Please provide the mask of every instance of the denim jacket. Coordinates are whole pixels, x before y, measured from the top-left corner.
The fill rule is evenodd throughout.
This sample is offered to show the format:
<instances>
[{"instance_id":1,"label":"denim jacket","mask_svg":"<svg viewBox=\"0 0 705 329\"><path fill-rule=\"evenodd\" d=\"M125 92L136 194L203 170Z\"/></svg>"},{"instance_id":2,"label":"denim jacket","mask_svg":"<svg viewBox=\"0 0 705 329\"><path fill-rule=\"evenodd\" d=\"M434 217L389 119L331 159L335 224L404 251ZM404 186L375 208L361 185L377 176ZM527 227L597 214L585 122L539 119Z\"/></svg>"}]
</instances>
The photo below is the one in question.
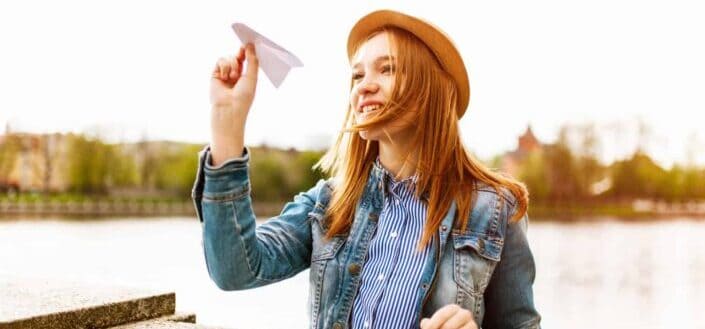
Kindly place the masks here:
<instances>
[{"instance_id":1,"label":"denim jacket","mask_svg":"<svg viewBox=\"0 0 705 329\"><path fill-rule=\"evenodd\" d=\"M368 177L364 193L357 206L350 232L328 239L324 238L327 228L324 215L332 193L332 181L321 180L310 190L300 193L287 203L280 214L257 226L251 204L248 170L249 154L246 149L242 158L229 160L217 168L210 166L210 153L208 147L199 154L199 167L192 197L203 228L203 246L209 275L220 289L237 290L259 287L289 278L306 269L310 269L309 317L311 329L349 329L352 306L360 284L360 276L370 241L374 234L385 196L383 169L375 164ZM534 306L532 288L535 272L534 260L526 238L527 216L512 224L508 221L517 206L510 192L497 193L491 186L480 186L466 227L454 228L455 203L451 206L437 232L417 292L417 320L432 316L435 311L448 304L457 304L473 313L475 322L483 328L539 328L540 317Z\"/></svg>"}]
</instances>

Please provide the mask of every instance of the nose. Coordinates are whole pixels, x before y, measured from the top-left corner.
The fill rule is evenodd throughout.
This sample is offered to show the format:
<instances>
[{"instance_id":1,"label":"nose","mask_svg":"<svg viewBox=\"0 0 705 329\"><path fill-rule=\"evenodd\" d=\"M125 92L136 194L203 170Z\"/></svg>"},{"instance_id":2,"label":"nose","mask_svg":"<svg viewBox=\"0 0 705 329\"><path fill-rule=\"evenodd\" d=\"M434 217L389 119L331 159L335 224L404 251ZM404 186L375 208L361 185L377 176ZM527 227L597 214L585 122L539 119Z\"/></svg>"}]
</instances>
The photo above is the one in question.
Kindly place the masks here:
<instances>
[{"instance_id":1,"label":"nose","mask_svg":"<svg viewBox=\"0 0 705 329\"><path fill-rule=\"evenodd\" d=\"M376 93L379 89L379 84L373 81L368 80L364 80L366 81L361 82L358 88L358 93L361 95L372 94Z\"/></svg>"}]
</instances>

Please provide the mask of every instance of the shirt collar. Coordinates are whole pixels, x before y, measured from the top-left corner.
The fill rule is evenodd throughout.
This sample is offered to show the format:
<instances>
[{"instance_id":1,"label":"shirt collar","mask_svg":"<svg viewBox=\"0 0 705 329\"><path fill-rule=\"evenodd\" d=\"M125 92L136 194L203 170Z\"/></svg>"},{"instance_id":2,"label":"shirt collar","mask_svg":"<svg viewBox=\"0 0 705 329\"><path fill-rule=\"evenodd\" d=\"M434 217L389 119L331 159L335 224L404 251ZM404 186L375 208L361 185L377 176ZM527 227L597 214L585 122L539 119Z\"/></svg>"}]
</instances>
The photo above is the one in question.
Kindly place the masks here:
<instances>
[{"instance_id":1,"label":"shirt collar","mask_svg":"<svg viewBox=\"0 0 705 329\"><path fill-rule=\"evenodd\" d=\"M383 167L383 166L378 155L373 166L376 172L378 177L383 183L386 188L385 191L395 191L400 186L404 186L414 192L418 181L418 177L417 173L412 176L403 179L399 181L396 180L393 174Z\"/></svg>"}]
</instances>

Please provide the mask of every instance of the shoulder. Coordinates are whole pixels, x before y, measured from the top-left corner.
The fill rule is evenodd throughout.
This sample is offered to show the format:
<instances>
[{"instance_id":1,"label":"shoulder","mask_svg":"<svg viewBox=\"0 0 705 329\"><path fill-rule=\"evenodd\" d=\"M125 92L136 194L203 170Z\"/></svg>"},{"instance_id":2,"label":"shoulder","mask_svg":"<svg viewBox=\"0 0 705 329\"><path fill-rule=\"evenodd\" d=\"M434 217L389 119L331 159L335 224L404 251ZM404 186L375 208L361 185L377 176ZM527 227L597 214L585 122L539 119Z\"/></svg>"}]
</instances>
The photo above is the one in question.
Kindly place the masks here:
<instances>
[{"instance_id":1,"label":"shoulder","mask_svg":"<svg viewBox=\"0 0 705 329\"><path fill-rule=\"evenodd\" d=\"M499 190L490 185L483 182L478 182L476 185L477 200L483 202L487 202L492 199L496 201L504 202L512 209L516 206L517 202L517 198L515 196L508 188L504 187L499 188Z\"/></svg>"},{"instance_id":2,"label":"shoulder","mask_svg":"<svg viewBox=\"0 0 705 329\"><path fill-rule=\"evenodd\" d=\"M468 220L467 225L464 229L466 231L479 233L501 240L503 239L509 219L516 209L517 205L517 198L513 195L509 189L502 187L498 189L490 185L483 183L476 183L474 191L474 195Z\"/></svg>"},{"instance_id":3,"label":"shoulder","mask_svg":"<svg viewBox=\"0 0 705 329\"><path fill-rule=\"evenodd\" d=\"M334 184L333 179L321 179L312 187L308 191L300 193L297 198L301 197L306 199L313 204L317 206L325 208L329 202L331 198Z\"/></svg>"}]
</instances>

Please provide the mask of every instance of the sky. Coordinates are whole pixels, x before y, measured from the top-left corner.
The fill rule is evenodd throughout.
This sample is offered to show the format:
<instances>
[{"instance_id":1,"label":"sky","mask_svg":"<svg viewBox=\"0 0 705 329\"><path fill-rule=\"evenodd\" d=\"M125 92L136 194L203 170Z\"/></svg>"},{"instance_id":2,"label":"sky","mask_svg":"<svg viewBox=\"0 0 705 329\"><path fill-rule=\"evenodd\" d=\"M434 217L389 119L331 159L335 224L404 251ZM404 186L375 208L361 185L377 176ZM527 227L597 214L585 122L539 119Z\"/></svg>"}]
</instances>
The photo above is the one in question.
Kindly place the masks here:
<instances>
[{"instance_id":1,"label":"sky","mask_svg":"<svg viewBox=\"0 0 705 329\"><path fill-rule=\"evenodd\" d=\"M320 149L330 144L339 129L347 106L350 70L345 49L348 31L361 16L377 9L394 9L429 20L452 36L468 68L471 86L471 104L461 123L462 139L472 152L484 159L516 148L517 138L530 125L539 140L549 143L555 141L561 126L593 124L602 132L601 157L606 161L628 157L635 149L641 135L643 148L666 167L676 163L705 164L705 133L699 127L705 118L705 5L697 1L576 1L554 0L522 1L357 1L353 2L273 1L30 1L1 2L0 9L0 124L18 132L85 132L115 141L162 139L206 144L210 138L209 76L218 58L233 55L241 44L229 26L234 22L243 22L297 55L305 66L293 69L278 90L261 73L256 98L249 116L245 138L246 145L267 144L271 146Z\"/></svg>"}]
</instances>

